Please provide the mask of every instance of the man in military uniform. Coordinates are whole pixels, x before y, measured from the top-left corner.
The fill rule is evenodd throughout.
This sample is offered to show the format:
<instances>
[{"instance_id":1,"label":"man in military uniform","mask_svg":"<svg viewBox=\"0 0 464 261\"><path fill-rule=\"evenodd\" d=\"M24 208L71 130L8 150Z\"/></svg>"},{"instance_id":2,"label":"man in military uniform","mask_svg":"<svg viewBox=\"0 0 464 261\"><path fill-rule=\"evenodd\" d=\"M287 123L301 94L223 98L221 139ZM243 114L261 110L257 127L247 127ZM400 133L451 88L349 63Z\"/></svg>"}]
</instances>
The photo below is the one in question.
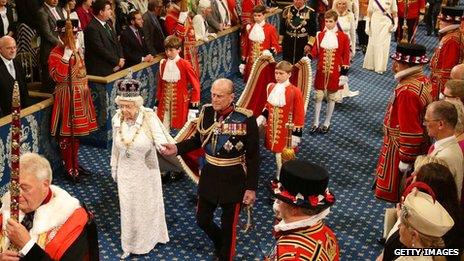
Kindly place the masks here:
<instances>
[{"instance_id":1,"label":"man in military uniform","mask_svg":"<svg viewBox=\"0 0 464 261\"><path fill-rule=\"evenodd\" d=\"M282 13L280 29L280 33L283 37L282 43L283 59L284 60L294 64L300 60L305 54L310 52L315 41L315 37L317 30L316 14L314 10L305 4L305 0L293 0L293 4L285 8Z\"/></svg>"},{"instance_id":2,"label":"man in military uniform","mask_svg":"<svg viewBox=\"0 0 464 261\"><path fill-rule=\"evenodd\" d=\"M414 43L415 32L416 32L420 14L425 14L425 0L398 0L397 4L398 9L398 13L399 25L396 31L396 36L397 42L401 41L403 37L403 30L402 26L404 21L406 15L406 22L408 29L407 33L409 42Z\"/></svg>"},{"instance_id":3,"label":"man in military uniform","mask_svg":"<svg viewBox=\"0 0 464 261\"><path fill-rule=\"evenodd\" d=\"M58 20L56 29L59 33L60 38L63 43L56 46L51 52L48 61L48 65L50 76L56 83L54 94L55 101L53 105L51 124L51 135L58 138L61 154L68 177L76 181L82 175L89 175L88 171L79 166L78 159L79 139L74 138L88 135L97 129L96 115L88 83L87 75L82 48L78 47L79 41L70 38L67 31L72 30L71 37L76 37L79 30L77 18L72 20ZM71 65L71 79L69 79L69 73ZM66 26L66 23L71 23L73 26ZM71 83L72 91L69 86Z\"/></svg>"},{"instance_id":4,"label":"man in military uniform","mask_svg":"<svg viewBox=\"0 0 464 261\"><path fill-rule=\"evenodd\" d=\"M431 72L432 92L435 100L437 100L444 89L444 85L450 78L451 69L456 65L462 62L464 58L463 43L462 35L459 28L464 9L461 7L451 7L443 6L439 17L439 32L441 36L440 42L431 59L431 65L430 63Z\"/></svg>"},{"instance_id":5,"label":"man in military uniform","mask_svg":"<svg viewBox=\"0 0 464 261\"><path fill-rule=\"evenodd\" d=\"M396 51L390 58L394 59L393 66L393 70L395 74L395 78L398 82L386 111L384 122L384 139L376 171L376 177L375 196L380 199L392 202L399 202L399 187L402 176L408 174L412 169L413 163L418 155L426 154L429 145L427 135L423 125L423 119L427 105L432 101L430 82L423 72L423 67L428 61L426 55L426 49L423 45L411 44L398 44Z\"/></svg>"},{"instance_id":6,"label":"man in military uniform","mask_svg":"<svg viewBox=\"0 0 464 261\"><path fill-rule=\"evenodd\" d=\"M214 243L215 251L218 260L232 260L235 250L236 221L242 204L253 204L255 200L258 177L259 146L259 138L257 125L251 111L234 106L234 89L232 81L223 78L215 81L212 86L211 93L212 104L204 106L199 116L197 124L197 133L191 138L176 144L162 144L166 147L162 154L168 156L178 154L182 155L190 151L203 147L205 154L205 163L202 167L198 190L197 217L197 222L200 227ZM213 220L215 211L219 204L222 210L221 224L220 228Z\"/></svg>"},{"instance_id":7,"label":"man in military uniform","mask_svg":"<svg viewBox=\"0 0 464 261\"><path fill-rule=\"evenodd\" d=\"M273 261L282 260L308 260L339 261L339 248L335 234L329 227L324 224L324 219L330 212L330 207L335 203L335 197L328 188L329 177L327 171L322 167L307 161L292 160L283 164L281 171L279 180L273 180L271 183L272 194L276 199L273 207L277 220L281 221L273 227L277 241L276 245L272 251L265 260Z\"/></svg>"}]
</instances>

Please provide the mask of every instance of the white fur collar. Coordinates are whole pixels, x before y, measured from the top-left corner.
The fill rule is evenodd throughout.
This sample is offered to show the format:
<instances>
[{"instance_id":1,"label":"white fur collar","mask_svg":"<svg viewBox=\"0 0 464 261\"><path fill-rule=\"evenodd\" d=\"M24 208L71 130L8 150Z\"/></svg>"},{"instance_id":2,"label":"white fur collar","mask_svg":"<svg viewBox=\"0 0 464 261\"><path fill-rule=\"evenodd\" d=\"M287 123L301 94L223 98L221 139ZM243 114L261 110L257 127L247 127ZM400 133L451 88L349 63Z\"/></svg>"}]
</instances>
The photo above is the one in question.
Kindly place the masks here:
<instances>
[{"instance_id":1,"label":"white fur collar","mask_svg":"<svg viewBox=\"0 0 464 261\"><path fill-rule=\"evenodd\" d=\"M306 227L310 227L314 225L325 218L330 212L330 208L328 208L316 215L310 217L306 219L301 220L289 223L285 223L282 219L278 224L274 226L274 228L276 232L281 231L286 231L299 228Z\"/></svg>"},{"instance_id":2,"label":"white fur collar","mask_svg":"<svg viewBox=\"0 0 464 261\"><path fill-rule=\"evenodd\" d=\"M439 33L442 34L446 33L447 32L451 31L460 27L460 24L451 24L453 25L449 25L439 30Z\"/></svg>"},{"instance_id":3,"label":"white fur collar","mask_svg":"<svg viewBox=\"0 0 464 261\"><path fill-rule=\"evenodd\" d=\"M79 201L64 190L54 185L49 185L52 192L52 196L49 202L37 208L34 215L33 226L29 232L31 237L35 241L37 241L39 235L56 227L63 225L76 209L80 207ZM2 198L2 206L1 211L3 215L3 220L7 220L10 216L10 194L8 191ZM24 213L20 210L20 222L24 217ZM7 222L2 222L2 229L4 230Z\"/></svg>"},{"instance_id":4,"label":"white fur collar","mask_svg":"<svg viewBox=\"0 0 464 261\"><path fill-rule=\"evenodd\" d=\"M398 81L400 81L404 78L408 76L416 73L422 71L422 65L418 65L406 69L396 73L395 75L395 79Z\"/></svg>"}]
</instances>

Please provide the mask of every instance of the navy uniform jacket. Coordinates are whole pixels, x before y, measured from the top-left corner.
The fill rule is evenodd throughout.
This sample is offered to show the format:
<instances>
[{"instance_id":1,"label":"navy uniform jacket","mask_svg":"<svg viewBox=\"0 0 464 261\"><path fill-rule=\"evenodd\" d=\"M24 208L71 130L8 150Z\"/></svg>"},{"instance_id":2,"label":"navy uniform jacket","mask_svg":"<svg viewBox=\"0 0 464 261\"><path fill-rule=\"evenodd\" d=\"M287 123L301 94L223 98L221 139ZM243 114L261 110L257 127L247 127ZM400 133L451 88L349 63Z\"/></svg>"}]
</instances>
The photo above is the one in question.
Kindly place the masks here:
<instances>
[{"instance_id":1,"label":"navy uniform jacket","mask_svg":"<svg viewBox=\"0 0 464 261\"><path fill-rule=\"evenodd\" d=\"M206 160L201 172L198 191L198 195L208 201L221 204L238 202L242 201L245 190L257 190L259 158L259 135L256 120L251 111L236 107L223 121L222 127L214 130L210 138L203 147L207 155L222 159L231 159L244 156L245 159L244 164L238 164L230 166L219 166L211 164ZM205 130L214 124L216 113L211 105L205 105L200 113L197 132L192 138L183 141L177 144L178 154L183 154L195 149L200 148L207 135L200 134L202 128ZM216 139L216 146L213 145Z\"/></svg>"}]
</instances>

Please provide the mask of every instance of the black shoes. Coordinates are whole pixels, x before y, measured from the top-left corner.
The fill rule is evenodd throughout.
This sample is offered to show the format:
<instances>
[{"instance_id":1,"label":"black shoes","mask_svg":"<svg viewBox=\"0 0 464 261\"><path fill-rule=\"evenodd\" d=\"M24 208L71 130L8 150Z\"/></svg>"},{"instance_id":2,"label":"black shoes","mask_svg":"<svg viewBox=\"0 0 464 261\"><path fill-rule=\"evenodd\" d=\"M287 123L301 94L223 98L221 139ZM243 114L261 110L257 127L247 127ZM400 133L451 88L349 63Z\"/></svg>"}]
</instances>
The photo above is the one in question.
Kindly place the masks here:
<instances>
[{"instance_id":1,"label":"black shoes","mask_svg":"<svg viewBox=\"0 0 464 261\"><path fill-rule=\"evenodd\" d=\"M321 127L315 126L317 125L312 125L311 129L309 131L310 134L321 133L319 134L324 134L328 133L330 129L330 125L328 126L324 126L324 125Z\"/></svg>"},{"instance_id":2,"label":"black shoes","mask_svg":"<svg viewBox=\"0 0 464 261\"><path fill-rule=\"evenodd\" d=\"M79 175L90 176L91 174L91 172L80 165L78 165L78 171Z\"/></svg>"}]
</instances>

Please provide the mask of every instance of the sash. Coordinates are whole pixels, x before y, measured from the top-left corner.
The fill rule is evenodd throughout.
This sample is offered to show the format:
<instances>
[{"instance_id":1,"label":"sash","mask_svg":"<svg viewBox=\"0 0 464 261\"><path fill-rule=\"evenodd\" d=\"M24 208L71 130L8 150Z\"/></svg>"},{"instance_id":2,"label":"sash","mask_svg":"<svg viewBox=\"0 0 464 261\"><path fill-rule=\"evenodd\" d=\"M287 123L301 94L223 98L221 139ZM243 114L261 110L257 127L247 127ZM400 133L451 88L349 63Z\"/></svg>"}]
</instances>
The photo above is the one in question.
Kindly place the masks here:
<instances>
[{"instance_id":1,"label":"sash","mask_svg":"<svg viewBox=\"0 0 464 261\"><path fill-rule=\"evenodd\" d=\"M382 11L385 16L387 16L391 21L393 25L394 23L394 22L393 18L390 13L386 12L386 11L379 1L378 0L374 0L377 5L381 11Z\"/></svg>"}]
</instances>

